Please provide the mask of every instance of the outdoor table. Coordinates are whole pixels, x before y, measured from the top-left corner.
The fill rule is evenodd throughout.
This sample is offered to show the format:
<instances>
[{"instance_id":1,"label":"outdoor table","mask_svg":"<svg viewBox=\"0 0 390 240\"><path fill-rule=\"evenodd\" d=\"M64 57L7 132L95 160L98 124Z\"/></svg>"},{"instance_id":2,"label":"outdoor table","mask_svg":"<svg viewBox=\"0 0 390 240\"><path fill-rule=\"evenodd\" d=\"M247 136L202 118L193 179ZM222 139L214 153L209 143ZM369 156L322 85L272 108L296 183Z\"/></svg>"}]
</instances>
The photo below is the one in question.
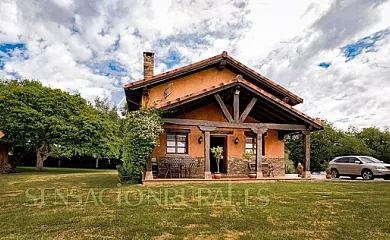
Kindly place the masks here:
<instances>
[{"instance_id":1,"label":"outdoor table","mask_svg":"<svg viewBox=\"0 0 390 240\"><path fill-rule=\"evenodd\" d=\"M167 170L166 171L165 178L167 178L169 172L170 176L172 176L172 170L174 169L178 169L178 177L181 178L183 169L185 170L184 176L186 176L186 172L189 171L191 176L192 167L193 168L195 164L195 162L193 159L173 158L163 162L164 165Z\"/></svg>"}]
</instances>

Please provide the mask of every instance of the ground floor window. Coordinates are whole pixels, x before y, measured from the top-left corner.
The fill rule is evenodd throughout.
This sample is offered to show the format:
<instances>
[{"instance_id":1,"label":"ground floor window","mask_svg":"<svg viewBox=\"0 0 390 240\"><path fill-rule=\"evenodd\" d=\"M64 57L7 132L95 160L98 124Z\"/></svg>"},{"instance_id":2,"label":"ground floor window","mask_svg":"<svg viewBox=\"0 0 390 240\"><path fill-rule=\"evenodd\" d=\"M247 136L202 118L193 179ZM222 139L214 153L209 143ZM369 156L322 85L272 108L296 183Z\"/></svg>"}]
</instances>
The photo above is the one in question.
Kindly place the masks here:
<instances>
[{"instance_id":1,"label":"ground floor window","mask_svg":"<svg viewBox=\"0 0 390 240\"><path fill-rule=\"evenodd\" d=\"M168 133L167 134L167 153L170 154L187 154L188 152L188 148L187 139L188 139L186 134Z\"/></svg>"},{"instance_id":2,"label":"ground floor window","mask_svg":"<svg viewBox=\"0 0 390 240\"><path fill-rule=\"evenodd\" d=\"M245 152L248 153L256 153L256 137L248 136L246 136Z\"/></svg>"},{"instance_id":3,"label":"ground floor window","mask_svg":"<svg viewBox=\"0 0 390 240\"><path fill-rule=\"evenodd\" d=\"M245 151L247 153L253 152L251 153L256 154L256 145L257 139L256 135L255 135L251 133L246 133ZM262 155L265 156L265 139L263 134L262 141Z\"/></svg>"}]
</instances>

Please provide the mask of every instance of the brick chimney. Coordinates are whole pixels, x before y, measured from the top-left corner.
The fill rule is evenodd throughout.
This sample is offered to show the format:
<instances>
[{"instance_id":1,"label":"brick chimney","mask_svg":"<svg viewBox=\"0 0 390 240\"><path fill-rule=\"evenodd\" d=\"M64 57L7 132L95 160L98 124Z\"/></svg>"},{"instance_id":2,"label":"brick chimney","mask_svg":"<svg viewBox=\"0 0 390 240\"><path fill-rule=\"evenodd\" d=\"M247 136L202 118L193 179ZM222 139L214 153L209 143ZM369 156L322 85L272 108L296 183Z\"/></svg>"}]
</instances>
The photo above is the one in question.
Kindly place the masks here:
<instances>
[{"instance_id":1,"label":"brick chimney","mask_svg":"<svg viewBox=\"0 0 390 240\"><path fill-rule=\"evenodd\" d=\"M143 52L144 62L144 79L152 77L154 74L154 53L152 52Z\"/></svg>"}]
</instances>

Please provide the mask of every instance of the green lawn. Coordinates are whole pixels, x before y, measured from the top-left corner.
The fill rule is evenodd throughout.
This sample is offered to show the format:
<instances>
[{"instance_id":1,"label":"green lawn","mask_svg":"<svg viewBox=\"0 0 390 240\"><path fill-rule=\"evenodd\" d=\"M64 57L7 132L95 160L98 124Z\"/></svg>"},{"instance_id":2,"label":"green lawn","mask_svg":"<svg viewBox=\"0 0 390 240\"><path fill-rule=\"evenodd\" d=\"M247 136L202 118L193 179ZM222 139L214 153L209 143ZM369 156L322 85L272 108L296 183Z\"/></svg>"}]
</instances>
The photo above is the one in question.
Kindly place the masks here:
<instances>
[{"instance_id":1,"label":"green lawn","mask_svg":"<svg viewBox=\"0 0 390 240\"><path fill-rule=\"evenodd\" d=\"M20 173L0 176L0 239L7 239L184 239L344 239L390 239L390 182L282 182L247 184L242 183L204 184L163 185L159 186L127 185L118 186L116 172L112 170L48 169L43 173L36 173L28 168L22 168Z\"/></svg>"}]
</instances>

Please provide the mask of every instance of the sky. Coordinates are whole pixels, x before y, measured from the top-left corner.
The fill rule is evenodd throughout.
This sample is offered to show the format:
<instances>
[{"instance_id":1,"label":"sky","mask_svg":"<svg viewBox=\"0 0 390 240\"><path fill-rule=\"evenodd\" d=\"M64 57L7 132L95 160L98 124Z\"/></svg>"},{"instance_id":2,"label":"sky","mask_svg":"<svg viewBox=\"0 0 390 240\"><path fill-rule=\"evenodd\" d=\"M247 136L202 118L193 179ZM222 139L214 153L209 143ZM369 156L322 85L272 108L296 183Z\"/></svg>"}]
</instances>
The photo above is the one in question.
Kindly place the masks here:
<instances>
[{"instance_id":1,"label":"sky","mask_svg":"<svg viewBox=\"0 0 390 240\"><path fill-rule=\"evenodd\" d=\"M119 104L124 97L123 85L143 78L143 51L155 51L155 74L177 68L227 51L229 55L288 89L304 99L304 103L295 107L313 117L326 119L338 128L345 129L352 125L360 128L374 126L383 127L390 125L390 1L382 0L261 0L158 0L154 1L130 0L0 0L0 79L36 79L49 86L78 94L91 101L97 97L108 97L113 104Z\"/></svg>"}]
</instances>

